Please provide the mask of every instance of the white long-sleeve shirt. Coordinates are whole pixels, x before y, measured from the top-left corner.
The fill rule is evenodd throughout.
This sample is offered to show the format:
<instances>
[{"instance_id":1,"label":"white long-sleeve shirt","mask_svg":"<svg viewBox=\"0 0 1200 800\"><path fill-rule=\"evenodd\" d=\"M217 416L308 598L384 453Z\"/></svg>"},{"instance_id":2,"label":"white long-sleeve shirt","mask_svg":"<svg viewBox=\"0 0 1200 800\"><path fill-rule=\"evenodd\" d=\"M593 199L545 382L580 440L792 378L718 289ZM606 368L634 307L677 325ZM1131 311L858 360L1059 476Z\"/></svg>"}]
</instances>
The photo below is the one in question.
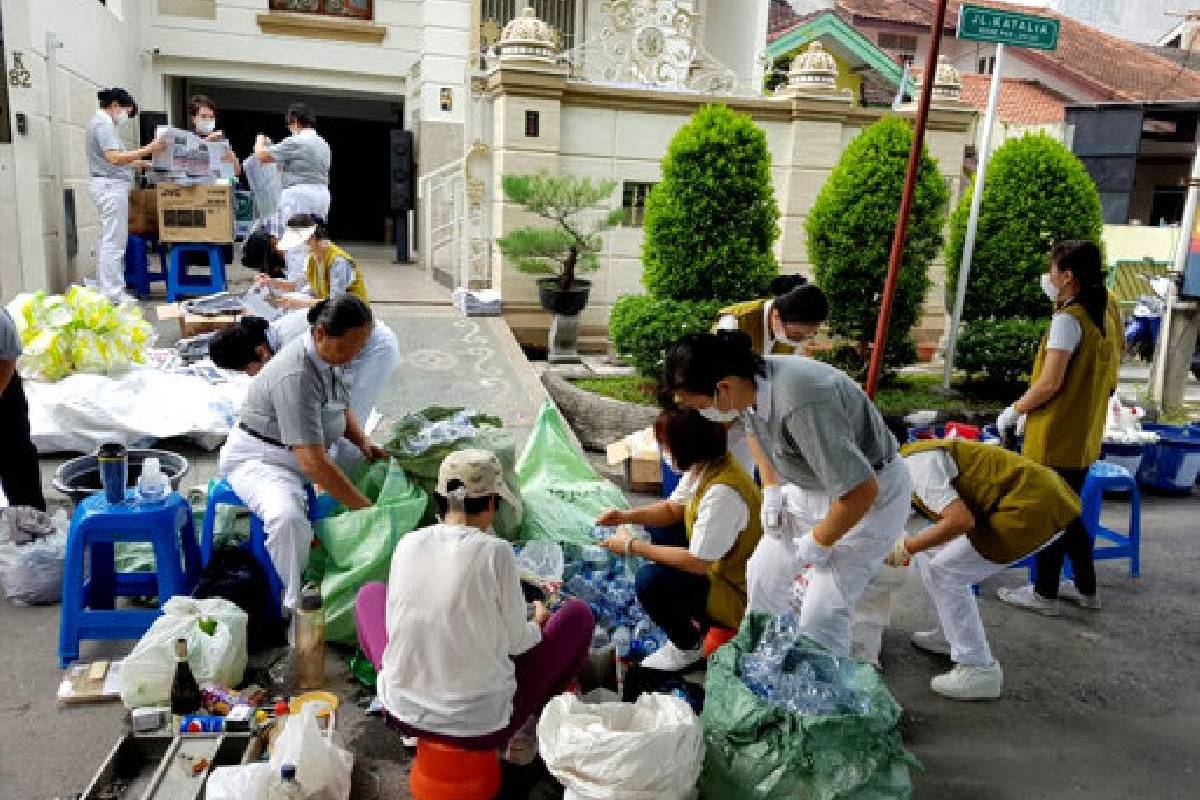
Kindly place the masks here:
<instances>
[{"instance_id":1,"label":"white long-sleeve shirt","mask_svg":"<svg viewBox=\"0 0 1200 800\"><path fill-rule=\"evenodd\" d=\"M388 640L376 685L381 702L393 716L421 730L451 736L469 737L490 734L509 725L516 682L512 657L526 652L541 641L541 629L529 619L513 551L509 543L470 526L441 524L411 532L398 543L391 562L386 613Z\"/></svg>"}]
</instances>

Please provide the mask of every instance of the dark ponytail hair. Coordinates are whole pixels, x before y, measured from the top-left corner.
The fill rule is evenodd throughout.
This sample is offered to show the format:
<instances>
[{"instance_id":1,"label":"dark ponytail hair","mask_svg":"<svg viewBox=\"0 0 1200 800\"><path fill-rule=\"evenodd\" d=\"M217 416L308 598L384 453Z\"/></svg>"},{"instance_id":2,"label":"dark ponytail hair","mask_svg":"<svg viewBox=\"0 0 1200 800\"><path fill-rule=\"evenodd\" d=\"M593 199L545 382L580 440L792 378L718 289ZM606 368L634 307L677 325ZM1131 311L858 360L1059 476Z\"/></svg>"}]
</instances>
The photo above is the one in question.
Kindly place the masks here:
<instances>
[{"instance_id":1,"label":"dark ponytail hair","mask_svg":"<svg viewBox=\"0 0 1200 800\"><path fill-rule=\"evenodd\" d=\"M290 104L285 114L285 124L290 125L294 123L302 126L308 128L314 127L316 123L316 117L308 103L298 102Z\"/></svg>"},{"instance_id":2,"label":"dark ponytail hair","mask_svg":"<svg viewBox=\"0 0 1200 800\"><path fill-rule=\"evenodd\" d=\"M817 324L823 323L828 318L829 308L827 297L821 289L814 284L804 284L794 288L775 299L774 309L778 312L781 322L788 323Z\"/></svg>"},{"instance_id":3,"label":"dark ponytail hair","mask_svg":"<svg viewBox=\"0 0 1200 800\"><path fill-rule=\"evenodd\" d=\"M1099 247L1094 242L1075 240L1067 240L1055 244L1050 251L1050 261L1060 271L1070 271L1080 287L1077 298L1103 337L1105 335L1108 301L1108 295L1105 272L1102 263Z\"/></svg>"},{"instance_id":4,"label":"dark ponytail hair","mask_svg":"<svg viewBox=\"0 0 1200 800\"><path fill-rule=\"evenodd\" d=\"M807 283L807 279L803 274L789 274L779 275L772 279L770 283L769 290L771 295L777 298Z\"/></svg>"},{"instance_id":5,"label":"dark ponytail hair","mask_svg":"<svg viewBox=\"0 0 1200 800\"><path fill-rule=\"evenodd\" d=\"M267 334L269 325L265 319L254 316L245 316L240 319L237 325L217 332L209 342L209 355L215 366L225 369L244 371L250 364L262 360L257 348L261 346L270 346Z\"/></svg>"},{"instance_id":6,"label":"dark ponytail hair","mask_svg":"<svg viewBox=\"0 0 1200 800\"><path fill-rule=\"evenodd\" d=\"M752 381L758 376L765 375L765 360L754 351L750 337L743 332L722 330L715 333L698 333L685 335L667 352L662 385L668 395L680 390L707 395L714 394L718 382L729 377L737 377Z\"/></svg>"},{"instance_id":7,"label":"dark ponytail hair","mask_svg":"<svg viewBox=\"0 0 1200 800\"><path fill-rule=\"evenodd\" d=\"M97 91L97 97L100 108L105 109L115 103L123 107L131 108L130 117L132 118L137 116L138 107L131 94L122 88L118 87L112 87Z\"/></svg>"},{"instance_id":8,"label":"dark ponytail hair","mask_svg":"<svg viewBox=\"0 0 1200 800\"><path fill-rule=\"evenodd\" d=\"M339 337L351 330L370 325L373 321L373 315L369 305L356 295L345 293L334 299L322 300L308 311L307 318L311 328L321 327L329 336Z\"/></svg>"}]
</instances>

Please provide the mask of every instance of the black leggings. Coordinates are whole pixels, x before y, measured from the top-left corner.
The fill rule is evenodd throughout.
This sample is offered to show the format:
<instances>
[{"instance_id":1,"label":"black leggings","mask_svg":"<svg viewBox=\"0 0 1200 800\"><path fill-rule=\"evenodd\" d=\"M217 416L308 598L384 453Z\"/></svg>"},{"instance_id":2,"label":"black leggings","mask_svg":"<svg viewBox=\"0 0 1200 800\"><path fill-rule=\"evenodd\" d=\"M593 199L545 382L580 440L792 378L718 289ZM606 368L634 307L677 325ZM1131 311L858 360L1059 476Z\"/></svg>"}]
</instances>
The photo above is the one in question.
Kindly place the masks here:
<instances>
[{"instance_id":1,"label":"black leggings","mask_svg":"<svg viewBox=\"0 0 1200 800\"><path fill-rule=\"evenodd\" d=\"M14 372L6 389L0 397L0 483L11 506L29 506L42 511L46 511L46 503L42 491L40 470L37 451L31 440L28 407L20 376Z\"/></svg>"},{"instance_id":2,"label":"black leggings","mask_svg":"<svg viewBox=\"0 0 1200 800\"><path fill-rule=\"evenodd\" d=\"M1060 537L1037 553L1035 589L1042 598L1057 599L1063 561L1069 556L1072 564L1075 585L1082 594L1091 595L1096 594L1096 582L1092 540L1081 518L1077 517L1067 527ZM1077 495L1081 495L1083 485L1087 475L1087 469L1054 469Z\"/></svg>"}]
</instances>

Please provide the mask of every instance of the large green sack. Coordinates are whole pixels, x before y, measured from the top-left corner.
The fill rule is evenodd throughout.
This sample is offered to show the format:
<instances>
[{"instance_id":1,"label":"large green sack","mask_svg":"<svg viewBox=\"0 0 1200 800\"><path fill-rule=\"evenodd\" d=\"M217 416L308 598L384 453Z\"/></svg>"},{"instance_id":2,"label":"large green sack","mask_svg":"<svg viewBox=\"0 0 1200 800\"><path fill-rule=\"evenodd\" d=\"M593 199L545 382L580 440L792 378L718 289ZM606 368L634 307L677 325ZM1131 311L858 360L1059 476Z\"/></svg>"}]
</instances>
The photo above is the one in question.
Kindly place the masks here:
<instances>
[{"instance_id":1,"label":"large green sack","mask_svg":"<svg viewBox=\"0 0 1200 800\"><path fill-rule=\"evenodd\" d=\"M449 453L465 449L482 449L493 453L501 460L506 484L516 497L520 497L515 474L516 450L515 441L511 433L502 429L502 421L492 416L478 414L470 418L476 429L475 435L431 447L419 453L410 450L407 442L429 423L449 419L463 409L456 407L428 407L416 413L407 415L395 423L387 446L394 459L431 498L436 486L439 467ZM521 521L521 511L502 502L493 523L493 530L502 538L513 542L518 538ZM423 521L430 524L434 521L433 507L431 501Z\"/></svg>"},{"instance_id":2,"label":"large green sack","mask_svg":"<svg viewBox=\"0 0 1200 800\"><path fill-rule=\"evenodd\" d=\"M626 498L616 485L600 477L587 461L566 431L565 425L553 404L547 401L541 408L533 430L516 467L517 482L525 505L525 512L521 527L521 540L545 539L582 545L594 543L591 534L596 517L606 508L628 508Z\"/></svg>"},{"instance_id":3,"label":"large green sack","mask_svg":"<svg viewBox=\"0 0 1200 800\"><path fill-rule=\"evenodd\" d=\"M354 615L354 605L358 590L367 582L387 580L392 553L399 538L416 528L425 512L427 501L426 493L411 482L398 464L381 462L366 467L354 482L361 492L376 503L373 507L352 511L340 506L334 514L316 523L316 534L321 546L310 561L308 576L319 579L326 618L326 640L355 645L357 639Z\"/></svg>"},{"instance_id":4,"label":"large green sack","mask_svg":"<svg viewBox=\"0 0 1200 800\"><path fill-rule=\"evenodd\" d=\"M861 661L848 679L851 687L870 695L872 711L871 715L802 716L774 706L752 693L739 678L742 655L753 651L772 617L759 612L745 616L739 634L709 659L702 722L705 731L706 759L700 782L701 796L707 800L906 800L912 795L908 767L920 765L902 746L899 725L901 709L874 669ZM807 652L827 653L822 646L802 635L795 646Z\"/></svg>"}]
</instances>

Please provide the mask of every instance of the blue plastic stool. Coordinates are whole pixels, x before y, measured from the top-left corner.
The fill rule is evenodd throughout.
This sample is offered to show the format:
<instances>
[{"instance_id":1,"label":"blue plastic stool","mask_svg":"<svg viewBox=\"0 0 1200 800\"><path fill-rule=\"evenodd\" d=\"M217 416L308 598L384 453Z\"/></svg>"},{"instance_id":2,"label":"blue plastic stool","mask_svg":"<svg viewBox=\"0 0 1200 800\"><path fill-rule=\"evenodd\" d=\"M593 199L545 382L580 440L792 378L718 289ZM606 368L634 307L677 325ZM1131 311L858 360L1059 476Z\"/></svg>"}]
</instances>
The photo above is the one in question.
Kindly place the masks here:
<instances>
[{"instance_id":1,"label":"blue plastic stool","mask_svg":"<svg viewBox=\"0 0 1200 800\"><path fill-rule=\"evenodd\" d=\"M225 268L222 244L180 243L171 245L167 268L167 302L175 302L180 295L195 296L217 294L226 290ZM207 253L211 273L203 276L188 274L183 256L188 253Z\"/></svg>"},{"instance_id":2,"label":"blue plastic stool","mask_svg":"<svg viewBox=\"0 0 1200 800\"><path fill-rule=\"evenodd\" d=\"M1140 497L1136 478L1123 466L1104 461L1096 461L1090 468L1081 494L1082 506L1081 518L1093 540L1093 552L1095 561L1126 558L1130 560L1130 577L1140 577ZM1128 490L1130 512L1127 534L1123 535L1101 525L1100 519L1105 491ZM1100 539L1110 544L1098 547Z\"/></svg>"},{"instance_id":3,"label":"blue plastic stool","mask_svg":"<svg viewBox=\"0 0 1200 800\"><path fill-rule=\"evenodd\" d=\"M65 554L59 649L60 666L65 667L78 659L80 640L138 640L162 612L157 609L114 609L116 597L157 596L161 604L174 595L189 595L199 578L200 562L191 507L178 493L171 493L161 502L146 504L138 502L132 489L125 504L109 505L102 492L90 495L74 511ZM118 542L149 542L154 546L155 573L117 573L115 568L114 545ZM89 572L85 581L85 553Z\"/></svg>"},{"instance_id":4,"label":"blue plastic stool","mask_svg":"<svg viewBox=\"0 0 1200 800\"><path fill-rule=\"evenodd\" d=\"M127 236L125 256L125 283L132 289L139 299L144 299L150 295L150 283L156 281L166 282L168 271L166 249L153 238L135 234ZM149 256L151 251L156 251L159 257L160 271L150 271Z\"/></svg>"},{"instance_id":5,"label":"blue plastic stool","mask_svg":"<svg viewBox=\"0 0 1200 800\"><path fill-rule=\"evenodd\" d=\"M200 562L206 567L212 556L214 545L216 509L219 504L245 508L245 504L224 478L214 480L209 488L200 546ZM246 547L263 568L267 576L271 595L277 602L272 604L272 611L281 616L282 583L265 544L266 536L262 521L257 515L250 514L250 538ZM318 499L311 485L305 485L308 502L308 518L315 524L328 511Z\"/></svg>"}]
</instances>

